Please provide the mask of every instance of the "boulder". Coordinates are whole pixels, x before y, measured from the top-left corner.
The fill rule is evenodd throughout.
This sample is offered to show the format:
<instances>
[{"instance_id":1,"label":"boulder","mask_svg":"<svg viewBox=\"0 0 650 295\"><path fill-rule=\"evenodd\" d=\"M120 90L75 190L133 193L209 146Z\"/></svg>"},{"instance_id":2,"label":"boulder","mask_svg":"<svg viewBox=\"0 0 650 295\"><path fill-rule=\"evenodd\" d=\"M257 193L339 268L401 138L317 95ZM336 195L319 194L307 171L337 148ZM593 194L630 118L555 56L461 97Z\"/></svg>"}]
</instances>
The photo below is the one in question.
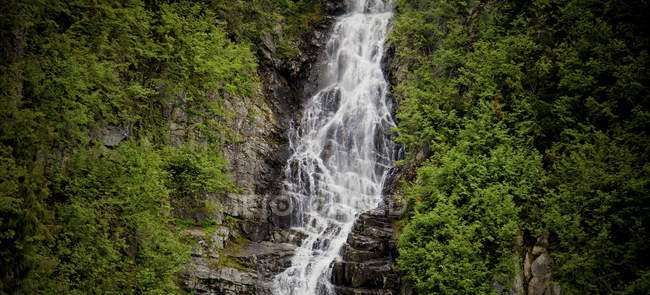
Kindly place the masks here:
<instances>
[{"instance_id":1,"label":"boulder","mask_svg":"<svg viewBox=\"0 0 650 295\"><path fill-rule=\"evenodd\" d=\"M115 147L120 144L120 142L127 138L128 134L128 130L115 126L109 126L102 130L102 139L105 147Z\"/></svg>"},{"instance_id":2,"label":"boulder","mask_svg":"<svg viewBox=\"0 0 650 295\"><path fill-rule=\"evenodd\" d=\"M534 261L531 266L531 272L533 277L545 278L551 276L552 266L552 259L546 252L537 257Z\"/></svg>"},{"instance_id":3,"label":"boulder","mask_svg":"<svg viewBox=\"0 0 650 295\"><path fill-rule=\"evenodd\" d=\"M535 277L532 278L528 285L528 295L551 295L551 288L549 288L549 278Z\"/></svg>"}]
</instances>

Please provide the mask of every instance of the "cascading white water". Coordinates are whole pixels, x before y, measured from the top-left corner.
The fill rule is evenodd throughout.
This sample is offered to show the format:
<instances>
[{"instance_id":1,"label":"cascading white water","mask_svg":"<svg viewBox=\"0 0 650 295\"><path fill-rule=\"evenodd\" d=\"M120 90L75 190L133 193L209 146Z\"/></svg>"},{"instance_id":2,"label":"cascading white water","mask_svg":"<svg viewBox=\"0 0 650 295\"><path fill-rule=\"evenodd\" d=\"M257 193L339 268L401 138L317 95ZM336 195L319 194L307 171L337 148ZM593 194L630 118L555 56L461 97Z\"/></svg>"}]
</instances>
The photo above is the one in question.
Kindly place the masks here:
<instances>
[{"instance_id":1,"label":"cascading white water","mask_svg":"<svg viewBox=\"0 0 650 295\"><path fill-rule=\"evenodd\" d=\"M348 13L338 18L326 47L326 63L319 91L306 102L299 127L291 130L290 144L293 154L288 161L282 195L294 204L291 223L292 227L306 235L291 261L292 265L274 279L272 292L284 295L335 294L330 281L332 262L337 259L355 220L360 213L376 207L381 200L383 183L392 164L394 146L388 134L394 123L391 116L390 103L386 97L387 83L381 69L381 63L385 38L392 15L390 0L347 0Z\"/></svg>"}]
</instances>

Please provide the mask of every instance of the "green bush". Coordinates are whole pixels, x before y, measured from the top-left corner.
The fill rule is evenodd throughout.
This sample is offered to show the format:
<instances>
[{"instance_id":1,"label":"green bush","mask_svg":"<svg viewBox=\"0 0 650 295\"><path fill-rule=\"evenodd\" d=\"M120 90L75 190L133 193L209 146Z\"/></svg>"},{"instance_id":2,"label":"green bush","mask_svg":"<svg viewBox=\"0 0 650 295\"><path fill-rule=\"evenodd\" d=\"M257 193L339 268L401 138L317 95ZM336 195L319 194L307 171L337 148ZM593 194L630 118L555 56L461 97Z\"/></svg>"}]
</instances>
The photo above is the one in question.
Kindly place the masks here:
<instances>
[{"instance_id":1,"label":"green bush","mask_svg":"<svg viewBox=\"0 0 650 295\"><path fill-rule=\"evenodd\" d=\"M574 0L542 1L446 1L402 0L397 2L396 22L390 39L395 48L399 82L394 91L398 104L398 141L407 148L406 169L418 169L413 188L407 191L411 208L399 245L399 264L409 282L423 293L489 293L491 283L514 271L510 259L517 255L513 235L520 231L528 248L541 235L549 235L555 264L554 277L568 294L635 294L647 287L648 259L647 230L648 202L648 113L649 89L648 26L640 12L648 8L646 4L611 1L601 2ZM469 264L478 269L471 273Z\"/></svg>"},{"instance_id":2,"label":"green bush","mask_svg":"<svg viewBox=\"0 0 650 295\"><path fill-rule=\"evenodd\" d=\"M232 96L256 96L259 83L254 42L232 37L233 32L248 30L247 26L266 27L268 19L226 24L235 18L221 14L215 1L45 1L0 1L0 47L0 175L0 242L2 258L0 270L0 293L50 294L125 293L169 294L179 292L177 276L188 259L187 247L181 245L172 221L181 214L210 218L217 208L207 202L209 195L238 191L224 170L226 163L220 152L224 144L238 138L228 126L232 114L224 109L224 101ZM130 141L111 148L102 147L101 132L114 125L128 133ZM179 110L188 117L174 124L183 125L184 135L170 134L170 114Z\"/></svg>"}]
</instances>

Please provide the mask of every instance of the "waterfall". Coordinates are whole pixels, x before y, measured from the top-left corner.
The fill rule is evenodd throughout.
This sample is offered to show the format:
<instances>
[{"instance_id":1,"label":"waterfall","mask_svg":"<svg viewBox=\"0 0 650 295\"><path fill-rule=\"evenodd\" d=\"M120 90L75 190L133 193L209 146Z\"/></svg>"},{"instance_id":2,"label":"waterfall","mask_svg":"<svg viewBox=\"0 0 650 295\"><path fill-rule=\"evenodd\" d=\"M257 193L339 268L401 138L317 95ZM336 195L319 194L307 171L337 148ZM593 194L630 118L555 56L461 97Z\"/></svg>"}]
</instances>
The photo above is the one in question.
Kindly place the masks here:
<instances>
[{"instance_id":1,"label":"waterfall","mask_svg":"<svg viewBox=\"0 0 650 295\"><path fill-rule=\"evenodd\" d=\"M393 159L394 147L388 131L394 124L391 115L391 105L386 95L387 84L380 65L384 49L384 43L392 13L391 0L347 0L348 13L337 19L326 47L324 66L318 91L305 104L299 126L290 130L290 147L293 153L285 167L285 178L281 195L294 205L289 208L292 228L305 236L291 261L291 266L274 278L273 293L282 295L335 294L330 282L332 262L341 257L339 253L347 238L358 215L367 210L375 208L382 199L382 189Z\"/></svg>"}]
</instances>

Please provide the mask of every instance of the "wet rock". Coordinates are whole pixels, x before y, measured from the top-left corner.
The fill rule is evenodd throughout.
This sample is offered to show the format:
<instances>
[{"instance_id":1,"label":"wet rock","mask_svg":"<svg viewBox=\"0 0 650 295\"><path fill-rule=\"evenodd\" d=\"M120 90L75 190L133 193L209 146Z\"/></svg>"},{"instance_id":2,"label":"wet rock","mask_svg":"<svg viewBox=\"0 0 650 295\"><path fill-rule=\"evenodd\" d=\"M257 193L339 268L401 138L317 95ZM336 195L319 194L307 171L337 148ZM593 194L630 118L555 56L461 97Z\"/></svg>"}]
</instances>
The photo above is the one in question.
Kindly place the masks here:
<instances>
[{"instance_id":1,"label":"wet rock","mask_svg":"<svg viewBox=\"0 0 650 295\"><path fill-rule=\"evenodd\" d=\"M266 197L253 194L229 194L227 195L217 197L217 203L223 208L222 210L228 215L239 219L243 219L249 221L265 222L270 215L266 206L267 201Z\"/></svg>"},{"instance_id":2,"label":"wet rock","mask_svg":"<svg viewBox=\"0 0 650 295\"><path fill-rule=\"evenodd\" d=\"M391 268L391 264L381 259L376 260L371 260L363 263L345 262L336 262L333 267L333 283L337 285L346 286L355 288L374 289L389 290L395 287L393 283L397 278L397 274L393 273Z\"/></svg>"},{"instance_id":3,"label":"wet rock","mask_svg":"<svg viewBox=\"0 0 650 295\"><path fill-rule=\"evenodd\" d=\"M325 8L326 11L328 15L337 16L341 15L345 13L347 8L344 0L333 0L329 1L326 1Z\"/></svg>"},{"instance_id":4,"label":"wet rock","mask_svg":"<svg viewBox=\"0 0 650 295\"><path fill-rule=\"evenodd\" d=\"M332 155L336 146L336 142L332 140L328 140L323 148L323 149L321 152L320 157L323 161L323 162L327 163Z\"/></svg>"},{"instance_id":5,"label":"wet rock","mask_svg":"<svg viewBox=\"0 0 650 295\"><path fill-rule=\"evenodd\" d=\"M270 238L271 225L268 223L244 222L240 223L240 227L246 238L250 239L251 241L256 242L267 240Z\"/></svg>"},{"instance_id":6,"label":"wet rock","mask_svg":"<svg viewBox=\"0 0 650 295\"><path fill-rule=\"evenodd\" d=\"M272 237L272 241L276 243L288 243L292 244L296 246L300 245L305 238L306 238L306 234L303 232L290 229L286 230L277 230L273 232Z\"/></svg>"},{"instance_id":7,"label":"wet rock","mask_svg":"<svg viewBox=\"0 0 650 295\"><path fill-rule=\"evenodd\" d=\"M381 62L382 71L384 72L387 79L391 85L397 85L394 75L397 66L394 62L395 54L396 49L394 45L384 46L384 51Z\"/></svg>"},{"instance_id":8,"label":"wet rock","mask_svg":"<svg viewBox=\"0 0 650 295\"><path fill-rule=\"evenodd\" d=\"M190 267L191 278L184 282L187 290L195 294L211 295L226 294L230 295L249 294L270 294L270 292L266 292L257 286L258 276L254 273L231 268L215 268L214 262L200 258L192 257L192 263Z\"/></svg>"},{"instance_id":9,"label":"wet rock","mask_svg":"<svg viewBox=\"0 0 650 295\"><path fill-rule=\"evenodd\" d=\"M225 249L220 256L207 255L215 251L205 250L193 253L187 276L184 280L186 288L197 294L250 294L263 295L270 294L271 283L274 276L290 265L290 260L296 245L285 243L260 242L258 243L250 243L240 248L232 249ZM236 267L229 267L230 263ZM227 264L223 261L232 261Z\"/></svg>"},{"instance_id":10,"label":"wet rock","mask_svg":"<svg viewBox=\"0 0 650 295\"><path fill-rule=\"evenodd\" d=\"M392 205L392 198L388 196L388 201L382 204L377 208L361 214L355 223L346 243L342 250L342 261L334 263L332 273L332 282L335 286L337 294L400 294L401 285L400 276L394 269L396 253L396 244L392 220L400 214L390 214Z\"/></svg>"},{"instance_id":11,"label":"wet rock","mask_svg":"<svg viewBox=\"0 0 650 295\"><path fill-rule=\"evenodd\" d=\"M368 261L372 259L377 259L382 258L381 251L374 251L360 250L354 248L348 244L349 245L345 245L342 251L343 253L343 260L347 261L358 262L363 262Z\"/></svg>"},{"instance_id":12,"label":"wet rock","mask_svg":"<svg viewBox=\"0 0 650 295\"><path fill-rule=\"evenodd\" d=\"M288 243L275 243L264 241L263 242L251 243L237 250L234 256L242 260L250 262L250 265L254 265L256 270L262 277L266 281L270 282L275 275L283 270L290 265L290 261L296 246L296 245Z\"/></svg>"}]
</instances>

